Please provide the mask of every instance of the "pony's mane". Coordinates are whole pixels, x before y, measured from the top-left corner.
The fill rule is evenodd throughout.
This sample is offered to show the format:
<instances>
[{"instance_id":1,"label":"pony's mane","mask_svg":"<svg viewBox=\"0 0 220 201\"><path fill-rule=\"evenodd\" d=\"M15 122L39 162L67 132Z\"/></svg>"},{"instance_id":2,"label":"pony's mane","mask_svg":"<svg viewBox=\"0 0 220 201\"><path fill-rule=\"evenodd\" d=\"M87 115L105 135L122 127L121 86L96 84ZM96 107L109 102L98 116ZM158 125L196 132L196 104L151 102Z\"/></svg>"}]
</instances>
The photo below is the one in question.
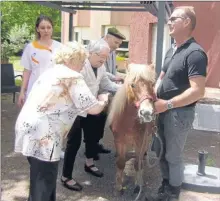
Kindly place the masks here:
<instances>
[{"instance_id":1,"label":"pony's mane","mask_svg":"<svg viewBox=\"0 0 220 201\"><path fill-rule=\"evenodd\" d=\"M108 119L109 124L111 124L114 118L116 118L121 114L123 113L125 107L129 100L128 97L128 89L130 84L133 83L137 82L139 80L144 80L153 84L156 82L156 73L153 65L135 64L134 65L133 63L128 66L128 71L125 80L124 84L119 88L112 101L109 112Z\"/></svg>"}]
</instances>

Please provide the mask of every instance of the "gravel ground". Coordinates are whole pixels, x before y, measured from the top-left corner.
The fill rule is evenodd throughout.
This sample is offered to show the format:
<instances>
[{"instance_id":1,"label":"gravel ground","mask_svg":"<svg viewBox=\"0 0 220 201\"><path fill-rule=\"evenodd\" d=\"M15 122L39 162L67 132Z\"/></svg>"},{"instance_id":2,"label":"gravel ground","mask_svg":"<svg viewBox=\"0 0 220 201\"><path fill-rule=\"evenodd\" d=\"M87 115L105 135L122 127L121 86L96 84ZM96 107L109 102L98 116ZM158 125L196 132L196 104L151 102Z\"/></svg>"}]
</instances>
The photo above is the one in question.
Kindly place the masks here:
<instances>
[{"instance_id":1,"label":"gravel ground","mask_svg":"<svg viewBox=\"0 0 220 201\"><path fill-rule=\"evenodd\" d=\"M83 168L84 164L84 145L82 145L77 158L73 177L77 179L84 187L82 192L78 193L65 189L61 184L59 180L62 167L62 159L60 163L59 174L57 184L57 201L133 201L135 196L133 193L134 188L133 177L127 176L125 178L126 189L124 195L116 195L114 190L115 178L115 163L113 139L109 130L107 128L104 140L104 145L112 149L112 153L107 155L101 155L101 160L97 162L97 166L104 171L105 175L103 178L96 178L85 173ZM26 158L13 152L14 138L14 126L18 112L18 110L12 102L12 95L3 95L1 99L2 103L1 107L2 113L1 140L2 144L1 161L1 177L2 201L26 201L28 193L29 172L29 168ZM185 163L197 164L197 150L204 149L209 152L208 165L220 167L220 135L217 133L198 131L193 130L190 134L188 138L185 150L185 155L184 157ZM144 179L145 183L145 193L150 193L155 192L160 182L160 175L158 167L151 169L145 169ZM182 191L180 201L220 201L220 195L204 194L187 191Z\"/></svg>"}]
</instances>

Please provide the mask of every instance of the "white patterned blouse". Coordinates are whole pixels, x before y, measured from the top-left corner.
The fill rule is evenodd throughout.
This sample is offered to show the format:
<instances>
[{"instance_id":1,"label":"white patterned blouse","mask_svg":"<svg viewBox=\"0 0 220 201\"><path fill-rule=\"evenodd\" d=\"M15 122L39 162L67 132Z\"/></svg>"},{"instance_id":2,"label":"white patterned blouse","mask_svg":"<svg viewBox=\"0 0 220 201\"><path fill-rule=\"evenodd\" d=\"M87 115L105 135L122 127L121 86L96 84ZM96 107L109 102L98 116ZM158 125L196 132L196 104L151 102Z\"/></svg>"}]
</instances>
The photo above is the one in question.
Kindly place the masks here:
<instances>
[{"instance_id":1,"label":"white patterned blouse","mask_svg":"<svg viewBox=\"0 0 220 201\"><path fill-rule=\"evenodd\" d=\"M20 152L24 155L34 157L40 160L47 161L56 161L60 160L60 155L63 137L67 135L77 115L86 116L86 111L98 103L97 99L92 94L85 82L82 75L79 73L74 71L63 65L57 65L53 68L51 68L41 75L34 85L17 119L15 127L15 152Z\"/></svg>"}]
</instances>

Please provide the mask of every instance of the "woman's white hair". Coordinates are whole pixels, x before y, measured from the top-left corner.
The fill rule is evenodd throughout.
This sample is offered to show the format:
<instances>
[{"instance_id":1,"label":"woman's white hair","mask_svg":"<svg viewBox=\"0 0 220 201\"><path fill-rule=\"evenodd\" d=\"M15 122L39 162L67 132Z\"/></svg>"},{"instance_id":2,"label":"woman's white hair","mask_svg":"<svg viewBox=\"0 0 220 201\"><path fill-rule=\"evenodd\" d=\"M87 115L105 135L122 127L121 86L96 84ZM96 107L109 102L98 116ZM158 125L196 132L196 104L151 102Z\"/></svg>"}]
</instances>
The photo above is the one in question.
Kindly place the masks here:
<instances>
[{"instance_id":1,"label":"woman's white hair","mask_svg":"<svg viewBox=\"0 0 220 201\"><path fill-rule=\"evenodd\" d=\"M99 53L104 49L108 49L110 52L110 49L108 43L103 39L99 39L101 40L91 41L90 42L87 47L88 52L91 53Z\"/></svg>"},{"instance_id":2,"label":"woman's white hair","mask_svg":"<svg viewBox=\"0 0 220 201\"><path fill-rule=\"evenodd\" d=\"M83 63L88 56L88 54L86 50L83 45L82 45L75 41L71 42L68 42L60 47L55 54L55 59L54 59L56 64L59 64L70 63L73 65L78 65Z\"/></svg>"}]
</instances>

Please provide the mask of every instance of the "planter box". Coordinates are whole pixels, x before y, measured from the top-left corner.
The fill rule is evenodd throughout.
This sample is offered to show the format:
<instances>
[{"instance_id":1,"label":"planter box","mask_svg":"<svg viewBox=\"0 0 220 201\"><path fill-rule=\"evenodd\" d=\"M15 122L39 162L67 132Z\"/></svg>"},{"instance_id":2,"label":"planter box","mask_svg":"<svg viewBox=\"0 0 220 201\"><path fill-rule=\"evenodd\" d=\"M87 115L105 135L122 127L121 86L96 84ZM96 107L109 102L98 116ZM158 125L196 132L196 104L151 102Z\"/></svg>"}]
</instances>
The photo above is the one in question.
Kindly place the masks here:
<instances>
[{"instance_id":1,"label":"planter box","mask_svg":"<svg viewBox=\"0 0 220 201\"><path fill-rule=\"evenodd\" d=\"M209 131L220 132L220 89L216 88L206 88L205 95L203 99L199 101L199 102L196 106L196 115L193 124L194 129L199 130Z\"/></svg>"},{"instance_id":2,"label":"planter box","mask_svg":"<svg viewBox=\"0 0 220 201\"><path fill-rule=\"evenodd\" d=\"M193 124L193 128L197 130L212 131L216 132L220 132L220 105L206 104L202 104L198 103L196 106L196 113L195 118Z\"/></svg>"}]
</instances>

